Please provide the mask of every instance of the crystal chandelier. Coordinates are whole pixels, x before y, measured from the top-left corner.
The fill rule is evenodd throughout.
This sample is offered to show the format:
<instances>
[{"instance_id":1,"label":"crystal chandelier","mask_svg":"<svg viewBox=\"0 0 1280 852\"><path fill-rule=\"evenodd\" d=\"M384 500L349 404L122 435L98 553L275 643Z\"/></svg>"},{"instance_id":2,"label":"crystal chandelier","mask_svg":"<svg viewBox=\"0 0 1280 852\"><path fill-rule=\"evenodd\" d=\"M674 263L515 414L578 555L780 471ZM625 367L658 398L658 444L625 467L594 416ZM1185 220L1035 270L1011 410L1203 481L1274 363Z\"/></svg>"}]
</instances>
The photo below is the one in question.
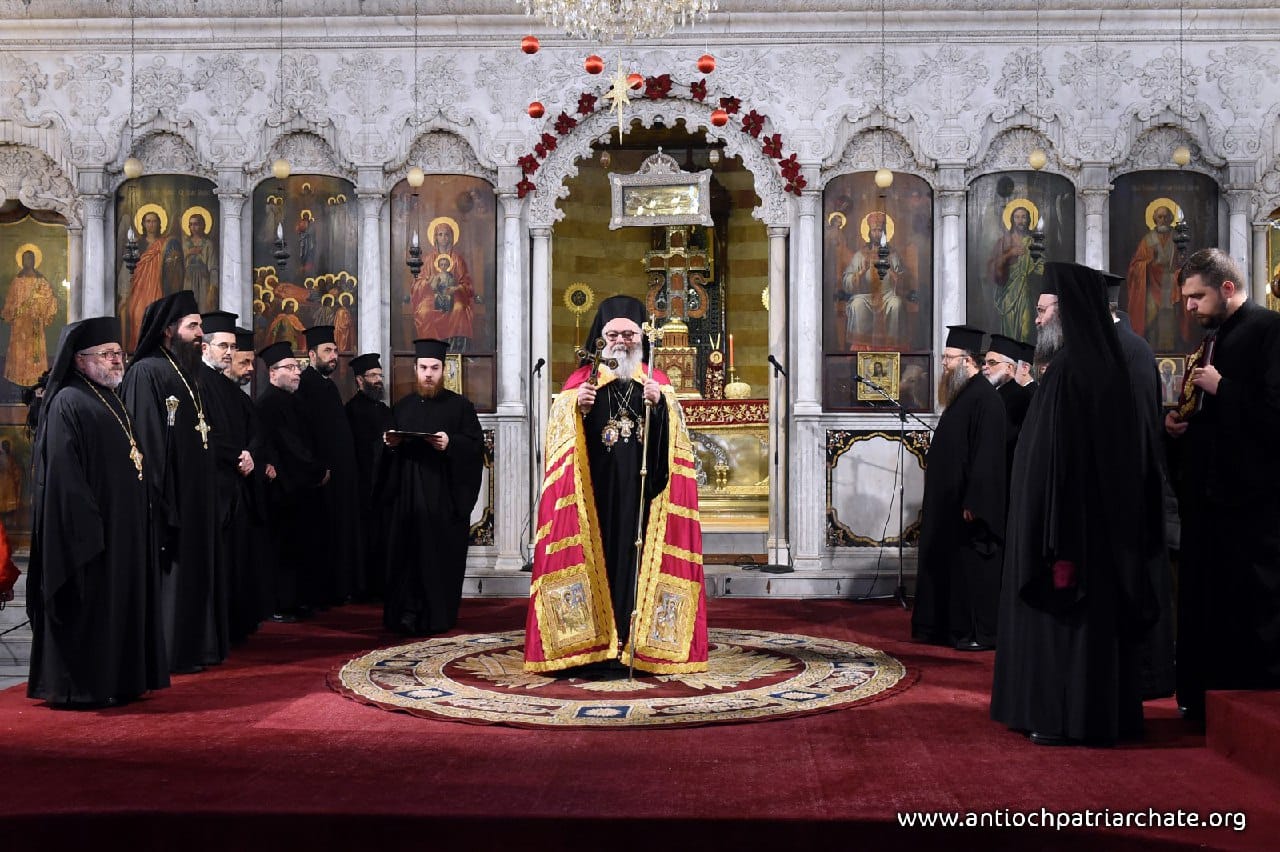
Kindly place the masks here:
<instances>
[{"instance_id":1,"label":"crystal chandelier","mask_svg":"<svg viewBox=\"0 0 1280 852\"><path fill-rule=\"evenodd\" d=\"M717 0L521 0L526 13L541 18L554 28L562 30L574 37L605 43L620 40L628 43L638 38L657 38L670 33L676 25L692 25L705 18L717 8Z\"/></svg>"}]
</instances>

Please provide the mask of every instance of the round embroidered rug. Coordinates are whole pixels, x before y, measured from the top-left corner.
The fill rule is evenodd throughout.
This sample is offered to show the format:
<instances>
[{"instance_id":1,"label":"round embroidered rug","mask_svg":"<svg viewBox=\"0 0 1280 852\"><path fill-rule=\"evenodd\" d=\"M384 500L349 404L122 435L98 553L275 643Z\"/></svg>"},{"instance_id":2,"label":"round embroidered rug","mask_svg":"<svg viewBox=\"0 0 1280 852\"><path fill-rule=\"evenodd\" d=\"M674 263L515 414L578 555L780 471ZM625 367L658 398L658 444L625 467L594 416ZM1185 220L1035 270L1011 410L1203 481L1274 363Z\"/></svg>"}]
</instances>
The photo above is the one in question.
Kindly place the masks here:
<instances>
[{"instance_id":1,"label":"round embroidered rug","mask_svg":"<svg viewBox=\"0 0 1280 852\"><path fill-rule=\"evenodd\" d=\"M523 672L523 630L438 638L377 650L348 661L329 675L329 685L341 695L382 708L435 719L526 727L610 728L701 725L772 720L846 708L885 697L907 688L916 678L898 660L876 649L838 640L754 630L710 629L709 671L700 674L650 675L638 671L631 681L626 670L597 665L548 674Z\"/></svg>"}]
</instances>

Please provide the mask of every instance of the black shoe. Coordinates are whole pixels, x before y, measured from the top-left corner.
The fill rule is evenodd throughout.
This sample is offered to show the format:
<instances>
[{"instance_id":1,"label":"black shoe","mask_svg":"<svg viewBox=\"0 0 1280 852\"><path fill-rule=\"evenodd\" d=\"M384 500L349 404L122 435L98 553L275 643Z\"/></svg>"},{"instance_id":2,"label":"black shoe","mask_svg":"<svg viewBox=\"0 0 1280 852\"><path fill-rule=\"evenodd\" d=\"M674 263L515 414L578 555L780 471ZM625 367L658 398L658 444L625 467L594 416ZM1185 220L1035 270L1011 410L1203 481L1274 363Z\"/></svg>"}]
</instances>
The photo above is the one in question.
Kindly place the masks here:
<instances>
[{"instance_id":1,"label":"black shoe","mask_svg":"<svg viewBox=\"0 0 1280 852\"><path fill-rule=\"evenodd\" d=\"M990 651L995 649L995 645L986 644L973 640L960 641L955 643L954 648L959 651L977 652L980 651Z\"/></svg>"},{"instance_id":2,"label":"black shoe","mask_svg":"<svg viewBox=\"0 0 1280 852\"><path fill-rule=\"evenodd\" d=\"M1045 746L1065 746L1073 744L1068 738L1062 736L1032 731L1029 735L1029 739L1033 744Z\"/></svg>"},{"instance_id":3,"label":"black shoe","mask_svg":"<svg viewBox=\"0 0 1280 852\"><path fill-rule=\"evenodd\" d=\"M271 621L277 623L295 623L299 620L296 616L288 613L275 613L270 618Z\"/></svg>"}]
</instances>

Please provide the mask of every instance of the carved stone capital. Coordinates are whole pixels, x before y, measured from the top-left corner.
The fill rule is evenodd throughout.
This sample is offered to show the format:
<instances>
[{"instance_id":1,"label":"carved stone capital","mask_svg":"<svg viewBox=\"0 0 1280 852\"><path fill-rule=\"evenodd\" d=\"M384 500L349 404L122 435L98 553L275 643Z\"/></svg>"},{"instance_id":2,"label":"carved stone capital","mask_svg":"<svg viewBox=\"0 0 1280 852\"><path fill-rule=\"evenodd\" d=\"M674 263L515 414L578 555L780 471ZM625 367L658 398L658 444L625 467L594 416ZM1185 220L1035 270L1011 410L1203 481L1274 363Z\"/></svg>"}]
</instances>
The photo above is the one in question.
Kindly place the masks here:
<instances>
[{"instance_id":1,"label":"carved stone capital","mask_svg":"<svg viewBox=\"0 0 1280 852\"><path fill-rule=\"evenodd\" d=\"M938 207L942 217L959 217L966 206L967 194L966 190L945 190L937 193Z\"/></svg>"}]
</instances>

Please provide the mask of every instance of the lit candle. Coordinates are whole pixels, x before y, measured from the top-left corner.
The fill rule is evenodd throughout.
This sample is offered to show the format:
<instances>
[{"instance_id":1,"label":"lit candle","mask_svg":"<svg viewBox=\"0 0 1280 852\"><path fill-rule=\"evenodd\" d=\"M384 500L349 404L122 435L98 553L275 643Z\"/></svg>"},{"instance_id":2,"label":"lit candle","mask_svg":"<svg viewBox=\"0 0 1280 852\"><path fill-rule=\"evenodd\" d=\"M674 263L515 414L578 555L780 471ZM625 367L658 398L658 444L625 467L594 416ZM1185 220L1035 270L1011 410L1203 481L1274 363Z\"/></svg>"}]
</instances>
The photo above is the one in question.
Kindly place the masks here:
<instances>
[{"instance_id":1,"label":"lit candle","mask_svg":"<svg viewBox=\"0 0 1280 852\"><path fill-rule=\"evenodd\" d=\"M281 223L277 225L276 237L277 241L283 241L283 228Z\"/></svg>"},{"instance_id":2,"label":"lit candle","mask_svg":"<svg viewBox=\"0 0 1280 852\"><path fill-rule=\"evenodd\" d=\"M129 227L127 231L127 241L132 242L136 241L136 234L133 228Z\"/></svg>"},{"instance_id":3,"label":"lit candle","mask_svg":"<svg viewBox=\"0 0 1280 852\"><path fill-rule=\"evenodd\" d=\"M412 233L411 244L412 248L416 249L420 247L419 236L416 230Z\"/></svg>"},{"instance_id":4,"label":"lit candle","mask_svg":"<svg viewBox=\"0 0 1280 852\"><path fill-rule=\"evenodd\" d=\"M734 350L733 335L731 332L728 336L729 346L729 366L731 369L734 365Z\"/></svg>"}]
</instances>

